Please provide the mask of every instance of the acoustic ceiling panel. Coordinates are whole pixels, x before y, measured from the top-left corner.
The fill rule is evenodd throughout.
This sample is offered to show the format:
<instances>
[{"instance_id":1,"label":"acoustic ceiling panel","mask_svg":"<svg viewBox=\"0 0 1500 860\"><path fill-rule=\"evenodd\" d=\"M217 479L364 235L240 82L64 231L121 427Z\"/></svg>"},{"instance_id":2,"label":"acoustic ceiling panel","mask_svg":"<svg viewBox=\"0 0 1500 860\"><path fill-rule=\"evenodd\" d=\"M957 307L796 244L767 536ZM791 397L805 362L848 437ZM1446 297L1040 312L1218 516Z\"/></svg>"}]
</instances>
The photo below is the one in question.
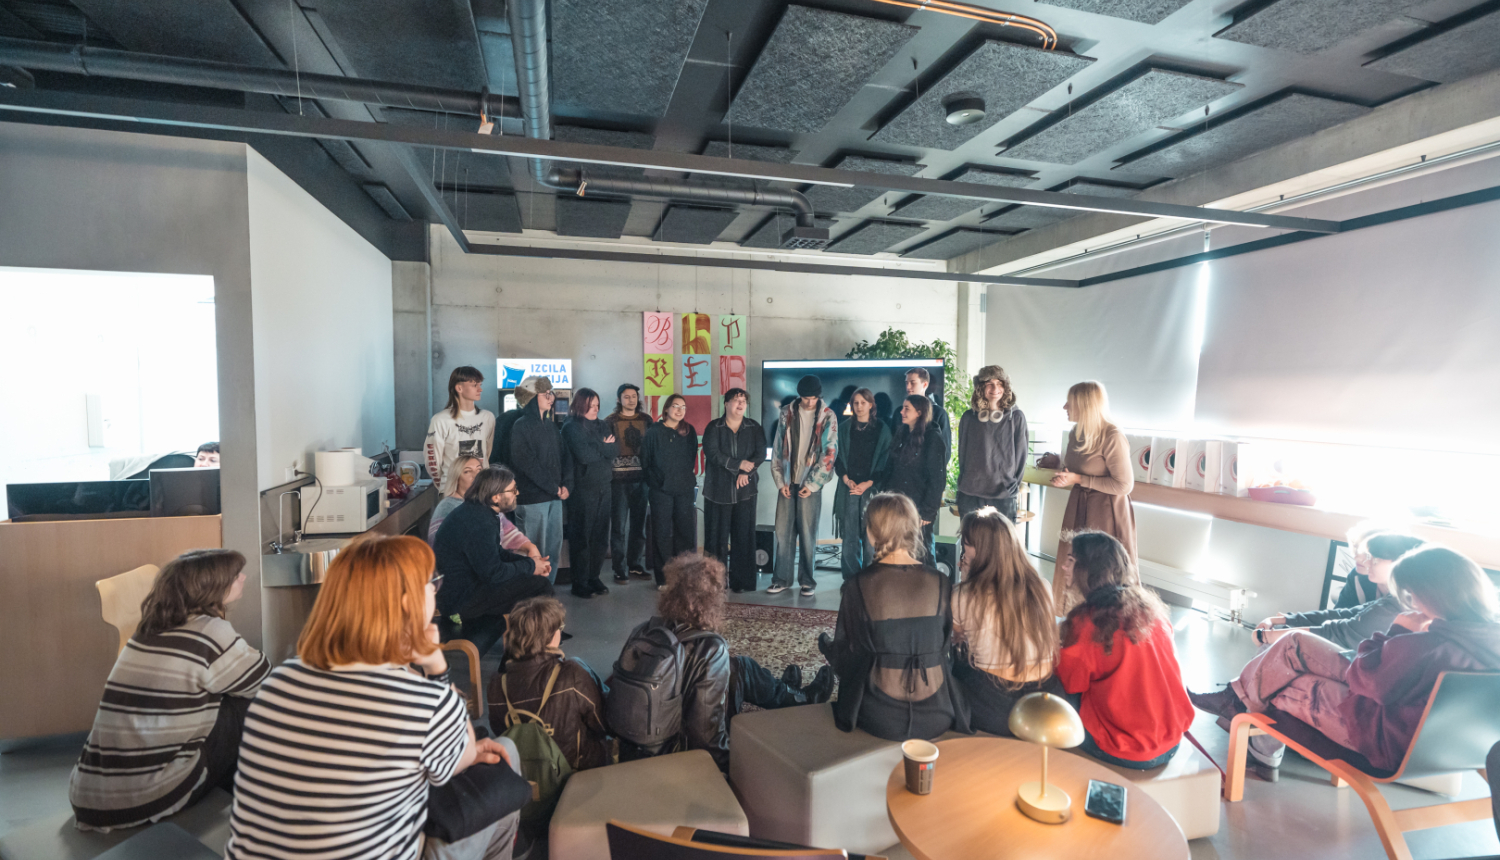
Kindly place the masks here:
<instances>
[{"instance_id":1,"label":"acoustic ceiling panel","mask_svg":"<svg viewBox=\"0 0 1500 860\"><path fill-rule=\"evenodd\" d=\"M1028 184L1033 181L1035 177L1033 173L1006 172L970 167L949 178L952 181L991 185L1006 187L1020 187Z\"/></svg>"},{"instance_id":2,"label":"acoustic ceiling panel","mask_svg":"<svg viewBox=\"0 0 1500 860\"><path fill-rule=\"evenodd\" d=\"M817 212L853 212L885 193L882 189L862 186L844 187L817 185L804 192ZM892 175L913 176L923 168L920 164L868 158L857 156L847 156L831 166L844 170Z\"/></svg>"},{"instance_id":3,"label":"acoustic ceiling panel","mask_svg":"<svg viewBox=\"0 0 1500 860\"><path fill-rule=\"evenodd\" d=\"M580 198L576 196L557 196L556 201L556 216L557 234L565 236L618 239L630 214L631 206L630 201Z\"/></svg>"},{"instance_id":4,"label":"acoustic ceiling panel","mask_svg":"<svg viewBox=\"0 0 1500 860\"><path fill-rule=\"evenodd\" d=\"M654 237L654 241L695 244L708 244L715 240L738 215L737 210L674 204L669 206L658 227Z\"/></svg>"},{"instance_id":5,"label":"acoustic ceiling panel","mask_svg":"<svg viewBox=\"0 0 1500 860\"><path fill-rule=\"evenodd\" d=\"M1080 214L1080 210L1063 209L1052 207L1030 206L1019 206L991 218L984 222L986 226L1018 230L1032 229L1052 224Z\"/></svg>"},{"instance_id":6,"label":"acoustic ceiling panel","mask_svg":"<svg viewBox=\"0 0 1500 860\"><path fill-rule=\"evenodd\" d=\"M366 192L386 213L392 220L403 221L412 221L411 216L392 193L386 185L378 183L367 183L362 186Z\"/></svg>"},{"instance_id":7,"label":"acoustic ceiling panel","mask_svg":"<svg viewBox=\"0 0 1500 860\"><path fill-rule=\"evenodd\" d=\"M703 154L714 157L742 159L786 164L791 161L795 153L786 147L775 147L734 143L732 149L725 141L715 141L708 144ZM702 181L728 185L741 188L759 187L784 189L789 187L786 183L702 174L696 177Z\"/></svg>"},{"instance_id":8,"label":"acoustic ceiling panel","mask_svg":"<svg viewBox=\"0 0 1500 860\"><path fill-rule=\"evenodd\" d=\"M1187 4L1191 0L1045 0L1047 5L1073 9L1151 24L1157 23Z\"/></svg>"},{"instance_id":9,"label":"acoustic ceiling panel","mask_svg":"<svg viewBox=\"0 0 1500 860\"><path fill-rule=\"evenodd\" d=\"M1368 64L1372 68L1442 83L1454 82L1500 67L1500 10L1472 20Z\"/></svg>"},{"instance_id":10,"label":"acoustic ceiling panel","mask_svg":"<svg viewBox=\"0 0 1500 860\"><path fill-rule=\"evenodd\" d=\"M1003 240L1011 234L997 231L974 230L961 228L950 232L934 241L922 245L915 250L907 252L902 256L924 259L951 259Z\"/></svg>"},{"instance_id":11,"label":"acoustic ceiling panel","mask_svg":"<svg viewBox=\"0 0 1500 860\"><path fill-rule=\"evenodd\" d=\"M788 213L777 212L740 243L743 247L770 249L779 248L782 236L796 224L795 219ZM831 218L815 218L815 226L826 229L831 227L834 222Z\"/></svg>"},{"instance_id":12,"label":"acoustic ceiling panel","mask_svg":"<svg viewBox=\"0 0 1500 860\"><path fill-rule=\"evenodd\" d=\"M1218 33L1216 37L1258 46L1304 53L1314 53L1332 46L1352 36L1385 23L1422 4L1420 0L1297 0L1278 0Z\"/></svg>"},{"instance_id":13,"label":"acoustic ceiling panel","mask_svg":"<svg viewBox=\"0 0 1500 860\"><path fill-rule=\"evenodd\" d=\"M896 214L900 217L919 220L940 221L948 221L968 213L985 204L981 201L970 199L929 195L921 197L897 210Z\"/></svg>"},{"instance_id":14,"label":"acoustic ceiling panel","mask_svg":"<svg viewBox=\"0 0 1500 860\"><path fill-rule=\"evenodd\" d=\"M487 84L472 14L467 3L413 3L408 0L360 0L354 3L304 3L310 16L320 17L335 44L334 55L345 57L352 66L346 73L372 79L396 81L417 85L477 91ZM173 0L199 6L201 0ZM285 5L278 11L283 17L290 11ZM154 26L165 29L165 25L153 22ZM228 5L232 0L215 0ZM152 0L153 12L158 0Z\"/></svg>"},{"instance_id":15,"label":"acoustic ceiling panel","mask_svg":"<svg viewBox=\"0 0 1500 860\"><path fill-rule=\"evenodd\" d=\"M454 214L462 229L489 232L521 233L522 227L519 208L514 194L506 193L470 192L456 194L452 204Z\"/></svg>"},{"instance_id":16,"label":"acoustic ceiling panel","mask_svg":"<svg viewBox=\"0 0 1500 860\"><path fill-rule=\"evenodd\" d=\"M553 93L556 104L578 109L661 117L665 112L708 0L662 0L645 4L635 0L553 0L551 38Z\"/></svg>"},{"instance_id":17,"label":"acoustic ceiling panel","mask_svg":"<svg viewBox=\"0 0 1500 860\"><path fill-rule=\"evenodd\" d=\"M870 255L884 251L921 233L926 229L923 225L878 221L870 221L863 227L854 232L847 234L829 248L832 252Z\"/></svg>"},{"instance_id":18,"label":"acoustic ceiling panel","mask_svg":"<svg viewBox=\"0 0 1500 860\"><path fill-rule=\"evenodd\" d=\"M372 175L373 170L371 166L353 145L342 139L318 139L319 144L341 168L355 176L362 177L368 177Z\"/></svg>"},{"instance_id":19,"label":"acoustic ceiling panel","mask_svg":"<svg viewBox=\"0 0 1500 860\"><path fill-rule=\"evenodd\" d=\"M127 49L138 52L209 60L268 68L281 68L283 64L232 0L154 0L146 5L118 0L77 0L73 5ZM37 3L10 3L24 17L34 16L35 11L65 10L69 4ZM279 11L285 17L290 11L284 7Z\"/></svg>"},{"instance_id":20,"label":"acoustic ceiling panel","mask_svg":"<svg viewBox=\"0 0 1500 860\"><path fill-rule=\"evenodd\" d=\"M1093 182L1085 179L1074 179L1065 188L1059 189L1060 193L1064 193L1104 197L1123 198L1133 197L1140 193L1141 189L1106 183Z\"/></svg>"},{"instance_id":21,"label":"acoustic ceiling panel","mask_svg":"<svg viewBox=\"0 0 1500 860\"><path fill-rule=\"evenodd\" d=\"M950 150L956 148L1053 88L1092 62L1089 58L1053 51L1045 51L997 41L986 41L945 76L936 82L876 133L873 139L887 143ZM947 124L943 98L961 92L977 94L985 100L986 119L964 126Z\"/></svg>"},{"instance_id":22,"label":"acoustic ceiling panel","mask_svg":"<svg viewBox=\"0 0 1500 860\"><path fill-rule=\"evenodd\" d=\"M788 8L733 101L732 119L745 125L801 133L817 133L919 30L899 23L794 5Z\"/></svg>"},{"instance_id":23,"label":"acoustic ceiling panel","mask_svg":"<svg viewBox=\"0 0 1500 860\"><path fill-rule=\"evenodd\" d=\"M1132 171L1152 173L1175 178L1196 174L1204 170L1241 159L1253 153L1343 122L1368 112L1368 108L1318 97L1294 93L1219 124L1210 123L1207 129L1121 166Z\"/></svg>"},{"instance_id":24,"label":"acoustic ceiling panel","mask_svg":"<svg viewBox=\"0 0 1500 860\"><path fill-rule=\"evenodd\" d=\"M1203 77L1158 70L1152 70L1003 152L1006 157L1062 164L1073 164L1095 153L1125 141L1239 89L1241 85Z\"/></svg>"},{"instance_id":25,"label":"acoustic ceiling panel","mask_svg":"<svg viewBox=\"0 0 1500 860\"><path fill-rule=\"evenodd\" d=\"M554 130L554 140L564 142L649 150L653 144L653 136L644 133L598 129L577 126L555 125ZM557 162L558 166L582 169L590 176L598 177L639 178L645 175L642 168L574 162Z\"/></svg>"}]
</instances>

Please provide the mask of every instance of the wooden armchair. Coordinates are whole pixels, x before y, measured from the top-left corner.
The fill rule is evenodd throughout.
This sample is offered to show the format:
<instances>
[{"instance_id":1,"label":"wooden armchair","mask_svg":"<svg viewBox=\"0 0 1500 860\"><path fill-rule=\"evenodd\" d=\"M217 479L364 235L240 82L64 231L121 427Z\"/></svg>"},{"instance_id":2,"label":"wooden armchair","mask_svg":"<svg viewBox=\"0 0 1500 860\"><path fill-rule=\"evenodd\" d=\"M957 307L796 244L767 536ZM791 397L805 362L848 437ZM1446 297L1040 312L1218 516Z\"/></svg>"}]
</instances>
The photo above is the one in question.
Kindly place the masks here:
<instances>
[{"instance_id":1,"label":"wooden armchair","mask_svg":"<svg viewBox=\"0 0 1500 860\"><path fill-rule=\"evenodd\" d=\"M1242 801L1249 739L1261 733L1274 737L1331 773L1335 785L1349 784L1364 802L1389 858L1396 860L1413 860L1403 832L1493 818L1490 797L1392 811L1377 784L1475 769L1486 779L1486 756L1500 738L1500 673L1442 672L1429 699L1411 745L1399 767L1392 771L1375 768L1363 755L1333 743L1311 726L1279 711L1240 714L1232 720L1224 796L1229 803Z\"/></svg>"}]
</instances>

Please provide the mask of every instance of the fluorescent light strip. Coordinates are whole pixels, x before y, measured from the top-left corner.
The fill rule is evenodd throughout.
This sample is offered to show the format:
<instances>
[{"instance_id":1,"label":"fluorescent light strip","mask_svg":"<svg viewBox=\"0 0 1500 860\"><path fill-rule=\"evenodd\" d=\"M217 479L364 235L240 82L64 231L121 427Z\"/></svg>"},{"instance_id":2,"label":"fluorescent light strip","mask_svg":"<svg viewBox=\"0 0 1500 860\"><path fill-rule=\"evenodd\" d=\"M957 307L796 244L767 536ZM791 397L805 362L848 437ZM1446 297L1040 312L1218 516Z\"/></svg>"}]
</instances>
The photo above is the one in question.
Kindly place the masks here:
<instances>
[{"instance_id":1,"label":"fluorescent light strip","mask_svg":"<svg viewBox=\"0 0 1500 860\"><path fill-rule=\"evenodd\" d=\"M856 360L846 359L842 360L779 360L762 362L762 369L810 369L855 368L900 368L923 367L943 367L943 361L939 359L876 359Z\"/></svg>"}]
</instances>

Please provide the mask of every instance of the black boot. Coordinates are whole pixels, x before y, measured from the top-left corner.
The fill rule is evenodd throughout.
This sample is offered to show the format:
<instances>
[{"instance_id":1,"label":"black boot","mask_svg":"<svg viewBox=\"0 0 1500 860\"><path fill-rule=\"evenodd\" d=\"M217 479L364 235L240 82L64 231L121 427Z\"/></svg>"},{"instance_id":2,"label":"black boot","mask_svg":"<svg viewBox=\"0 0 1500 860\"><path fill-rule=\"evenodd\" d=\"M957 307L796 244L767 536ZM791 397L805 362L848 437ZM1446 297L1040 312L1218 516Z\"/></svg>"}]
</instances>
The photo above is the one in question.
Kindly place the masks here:
<instances>
[{"instance_id":1,"label":"black boot","mask_svg":"<svg viewBox=\"0 0 1500 860\"><path fill-rule=\"evenodd\" d=\"M802 692L810 704L819 704L829 701L834 691L835 679L831 666L825 665L820 667L812 682L803 688Z\"/></svg>"},{"instance_id":2,"label":"black boot","mask_svg":"<svg viewBox=\"0 0 1500 860\"><path fill-rule=\"evenodd\" d=\"M603 584L600 578L596 576L588 585L592 594L596 595L609 594L609 588Z\"/></svg>"},{"instance_id":3,"label":"black boot","mask_svg":"<svg viewBox=\"0 0 1500 860\"><path fill-rule=\"evenodd\" d=\"M787 686L800 689L802 686L802 672L799 664L789 664L781 675L781 682Z\"/></svg>"},{"instance_id":4,"label":"black boot","mask_svg":"<svg viewBox=\"0 0 1500 860\"><path fill-rule=\"evenodd\" d=\"M1189 698L1194 707L1217 716L1221 725L1227 724L1236 716L1248 710L1232 687L1226 685L1223 689L1212 693L1199 693L1188 691Z\"/></svg>"}]
</instances>

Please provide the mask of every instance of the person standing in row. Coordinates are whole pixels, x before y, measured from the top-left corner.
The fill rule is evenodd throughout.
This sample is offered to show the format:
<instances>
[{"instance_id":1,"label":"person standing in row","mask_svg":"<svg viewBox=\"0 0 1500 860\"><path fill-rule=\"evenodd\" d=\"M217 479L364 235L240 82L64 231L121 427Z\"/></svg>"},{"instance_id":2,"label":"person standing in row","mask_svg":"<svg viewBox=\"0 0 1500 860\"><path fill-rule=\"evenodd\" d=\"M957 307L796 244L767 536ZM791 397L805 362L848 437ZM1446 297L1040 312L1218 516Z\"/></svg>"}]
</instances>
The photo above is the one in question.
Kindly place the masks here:
<instances>
[{"instance_id":1,"label":"person standing in row","mask_svg":"<svg viewBox=\"0 0 1500 860\"><path fill-rule=\"evenodd\" d=\"M1025 416L1015 405L1016 397L1008 376L1000 366L990 365L981 369L975 378L971 406L961 417L958 436L958 464L957 502L961 517L985 507L994 507L1014 523L1017 515L1017 496L1028 453L1028 428Z\"/></svg>"},{"instance_id":2,"label":"person standing in row","mask_svg":"<svg viewBox=\"0 0 1500 860\"><path fill-rule=\"evenodd\" d=\"M630 575L645 577L646 517L648 497L640 455L647 429L652 422L651 416L642 409L640 388L631 383L622 383L617 390L617 406L606 420L619 448L613 466L612 498L611 559L615 582L627 582Z\"/></svg>"},{"instance_id":3,"label":"person standing in row","mask_svg":"<svg viewBox=\"0 0 1500 860\"><path fill-rule=\"evenodd\" d=\"M884 478L880 483L881 492L899 493L912 500L919 514L927 562L932 563L935 557L934 528L942 503L946 483L947 445L941 431L931 423L932 400L922 394L910 394L905 399L900 410L901 424L897 431Z\"/></svg>"},{"instance_id":4,"label":"person standing in row","mask_svg":"<svg viewBox=\"0 0 1500 860\"><path fill-rule=\"evenodd\" d=\"M1053 586L1054 608L1060 615L1067 612L1084 597L1070 582L1068 558L1072 551L1067 535L1086 529L1104 532L1120 542L1133 566L1137 561L1135 523L1130 496L1134 483L1129 444L1124 434L1109 418L1107 393L1101 383L1086 380L1070 387L1065 405L1068 418L1076 423L1068 436L1066 453L1060 460L1055 453L1044 456L1038 463L1040 468L1060 469L1051 481L1052 487L1073 488L1065 508L1057 550Z\"/></svg>"},{"instance_id":5,"label":"person standing in row","mask_svg":"<svg viewBox=\"0 0 1500 860\"><path fill-rule=\"evenodd\" d=\"M541 551L544 557L555 565L559 561L563 532L562 502L569 497L572 480L572 461L563 443L552 410L555 398L550 380L543 376L528 376L515 392L524 414L515 423L510 436L510 452L519 494L513 516L517 526Z\"/></svg>"},{"instance_id":6,"label":"person standing in row","mask_svg":"<svg viewBox=\"0 0 1500 860\"><path fill-rule=\"evenodd\" d=\"M694 504L696 485L695 469L698 451L698 436L692 425L685 420L687 405L681 394L672 394L665 401L660 420L648 427L641 457L650 496L651 533L656 555L655 581L660 591L666 588L665 568L673 558L696 547L696 518Z\"/></svg>"},{"instance_id":7,"label":"person standing in row","mask_svg":"<svg viewBox=\"0 0 1500 860\"><path fill-rule=\"evenodd\" d=\"M609 589L600 581L600 573L609 539L611 492L613 465L618 452L616 439L605 422L598 420L600 405L598 394L588 387L575 391L569 418L562 428L562 435L568 454L574 465L574 490L568 501L568 516L572 530L570 545L572 584L571 591L574 596L585 598L608 593Z\"/></svg>"},{"instance_id":8,"label":"person standing in row","mask_svg":"<svg viewBox=\"0 0 1500 860\"><path fill-rule=\"evenodd\" d=\"M705 542L707 553L723 562L729 570L729 585L736 594L751 591L757 587L755 560L755 526L759 465L765 461L766 443L764 431L759 423L745 415L749 395L743 388L733 388L723 394L724 415L708 424L702 439L705 463L704 494L705 504Z\"/></svg>"},{"instance_id":9,"label":"person standing in row","mask_svg":"<svg viewBox=\"0 0 1500 860\"><path fill-rule=\"evenodd\" d=\"M797 383L797 399L781 410L773 446L772 476L780 494L777 503L775 526L777 553L772 583L766 593L778 594L791 586L793 559L800 547L799 578L802 596L813 596L816 585L814 574L818 519L821 511L821 488L833 477L838 445L837 419L821 398L822 384L818 376L806 375Z\"/></svg>"},{"instance_id":10,"label":"person standing in row","mask_svg":"<svg viewBox=\"0 0 1500 860\"><path fill-rule=\"evenodd\" d=\"M908 396L917 395L929 400L932 407L929 424L937 428L951 451L952 439L949 415L939 399L927 393L930 387L930 374L925 368L914 368L907 371L905 378L906 392ZM892 432L899 431L899 411L892 418Z\"/></svg>"},{"instance_id":11,"label":"person standing in row","mask_svg":"<svg viewBox=\"0 0 1500 860\"><path fill-rule=\"evenodd\" d=\"M456 461L460 454L476 454L485 459L489 459L496 420L493 413L476 406L482 394L484 375L472 366L459 366L450 373L447 407L431 417L425 443L426 468L442 495L450 494L457 479Z\"/></svg>"},{"instance_id":12,"label":"person standing in row","mask_svg":"<svg viewBox=\"0 0 1500 860\"><path fill-rule=\"evenodd\" d=\"M839 480L834 503L834 516L842 539L841 556L841 573L846 582L874 560L869 554L865 523L865 513L870 499L875 495L873 488L876 479L887 467L892 437L889 427L874 416L874 395L869 388L859 388L852 395L848 404L854 415L839 425L835 471Z\"/></svg>"}]
</instances>

